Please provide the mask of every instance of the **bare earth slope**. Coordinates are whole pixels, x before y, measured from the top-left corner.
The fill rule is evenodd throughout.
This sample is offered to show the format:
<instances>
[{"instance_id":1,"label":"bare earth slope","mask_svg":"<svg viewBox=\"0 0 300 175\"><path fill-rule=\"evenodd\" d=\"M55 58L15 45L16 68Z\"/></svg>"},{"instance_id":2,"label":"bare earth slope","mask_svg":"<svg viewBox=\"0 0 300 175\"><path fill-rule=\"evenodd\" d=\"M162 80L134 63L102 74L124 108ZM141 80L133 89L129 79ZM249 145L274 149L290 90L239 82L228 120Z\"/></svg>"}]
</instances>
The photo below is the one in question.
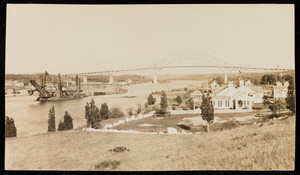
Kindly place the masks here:
<instances>
[{"instance_id":1,"label":"bare earth slope","mask_svg":"<svg viewBox=\"0 0 300 175\"><path fill-rule=\"evenodd\" d=\"M151 170L259 170L290 170L294 169L295 152L295 117L291 117L287 119L268 122L264 123L263 126L259 125L242 126L235 129L224 131L192 135L159 135L129 134L73 131L61 132L18 138L14 138L6 139L5 166L7 170L36 170L40 169L45 170ZM109 150L116 147L126 147L130 151L120 152L114 152ZM117 164L113 167L100 163L112 161ZM94 166L98 164L102 166Z\"/></svg>"}]
</instances>

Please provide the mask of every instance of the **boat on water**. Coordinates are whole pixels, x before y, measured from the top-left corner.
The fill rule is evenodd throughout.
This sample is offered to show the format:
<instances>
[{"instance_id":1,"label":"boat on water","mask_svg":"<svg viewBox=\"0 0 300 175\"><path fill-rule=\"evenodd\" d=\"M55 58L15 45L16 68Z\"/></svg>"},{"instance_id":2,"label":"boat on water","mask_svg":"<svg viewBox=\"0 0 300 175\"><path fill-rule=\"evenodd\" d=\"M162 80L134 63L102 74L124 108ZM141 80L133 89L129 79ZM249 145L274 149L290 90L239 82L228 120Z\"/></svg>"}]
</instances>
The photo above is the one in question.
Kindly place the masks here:
<instances>
[{"instance_id":1,"label":"boat on water","mask_svg":"<svg viewBox=\"0 0 300 175\"><path fill-rule=\"evenodd\" d=\"M57 83L53 81L53 77L51 83L46 83L47 77L49 75L46 70L44 77L42 77L42 85L38 84L35 80L30 80L31 85L36 88L32 90L28 90L28 94L31 95L36 91L40 94L39 95L36 100L39 101L60 101L64 100L81 99L79 98L87 97L80 88L80 80L77 75L76 78L76 85L74 86L66 86L62 83L60 74L58 74L58 81Z\"/></svg>"}]
</instances>

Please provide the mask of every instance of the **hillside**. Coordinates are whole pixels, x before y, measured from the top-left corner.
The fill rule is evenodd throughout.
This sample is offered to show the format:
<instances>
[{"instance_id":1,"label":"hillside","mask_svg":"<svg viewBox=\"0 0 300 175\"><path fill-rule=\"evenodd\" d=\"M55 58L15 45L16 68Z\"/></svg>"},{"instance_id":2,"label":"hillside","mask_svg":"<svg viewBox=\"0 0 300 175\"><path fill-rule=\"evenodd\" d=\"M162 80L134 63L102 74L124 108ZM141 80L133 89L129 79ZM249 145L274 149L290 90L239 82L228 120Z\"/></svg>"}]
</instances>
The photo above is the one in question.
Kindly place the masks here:
<instances>
[{"instance_id":1,"label":"hillside","mask_svg":"<svg viewBox=\"0 0 300 175\"><path fill-rule=\"evenodd\" d=\"M225 131L221 131L192 135L154 135L86 132L77 130L25 137L6 139L5 166L8 170L16 169L31 170L118 170L228 170L290 170L294 169L295 152L295 117L291 117L283 120L270 121L263 124L256 124L245 126L241 126L235 129ZM115 147L126 147L124 148L118 148L113 151Z\"/></svg>"}]
</instances>

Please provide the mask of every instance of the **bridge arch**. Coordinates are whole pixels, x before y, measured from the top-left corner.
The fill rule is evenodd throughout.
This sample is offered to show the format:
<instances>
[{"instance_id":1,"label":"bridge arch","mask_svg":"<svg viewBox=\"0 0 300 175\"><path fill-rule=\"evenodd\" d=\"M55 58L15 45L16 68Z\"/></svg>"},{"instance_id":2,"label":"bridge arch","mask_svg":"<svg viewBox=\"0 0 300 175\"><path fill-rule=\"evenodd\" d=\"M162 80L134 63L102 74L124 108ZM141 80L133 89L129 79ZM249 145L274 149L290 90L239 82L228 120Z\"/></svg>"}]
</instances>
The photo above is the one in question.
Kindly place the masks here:
<instances>
[{"instance_id":1,"label":"bridge arch","mask_svg":"<svg viewBox=\"0 0 300 175\"><path fill-rule=\"evenodd\" d=\"M153 65L154 74L153 81L154 84L157 84L157 76L160 71L171 64L177 62L184 60L200 60L205 62L209 64L208 65L204 65L204 67L207 66L207 67L211 66L216 67L220 69L224 72L225 76L224 81L227 82L227 72L233 65L227 62L226 61L211 55L205 53L199 52L181 52L183 53L178 53L164 58L160 60Z\"/></svg>"}]
</instances>

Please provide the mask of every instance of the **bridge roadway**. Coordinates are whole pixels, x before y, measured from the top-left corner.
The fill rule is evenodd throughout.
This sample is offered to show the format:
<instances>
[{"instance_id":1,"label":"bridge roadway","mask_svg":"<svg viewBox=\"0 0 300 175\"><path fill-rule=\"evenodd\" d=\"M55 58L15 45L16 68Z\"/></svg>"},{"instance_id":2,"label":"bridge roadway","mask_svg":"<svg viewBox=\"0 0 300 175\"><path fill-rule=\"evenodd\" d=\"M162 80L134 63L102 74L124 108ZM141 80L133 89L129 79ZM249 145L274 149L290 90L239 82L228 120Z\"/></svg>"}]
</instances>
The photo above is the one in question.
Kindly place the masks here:
<instances>
[{"instance_id":1,"label":"bridge roadway","mask_svg":"<svg viewBox=\"0 0 300 175\"><path fill-rule=\"evenodd\" d=\"M170 66L152 67L137 68L129 69L112 70L93 72L78 73L66 74L61 75L63 76L82 75L91 75L104 74L108 74L133 71L154 70L169 69L173 68L217 68L224 69L224 72L231 72L236 70L239 71L261 71L270 72L268 71L275 72L292 72L295 70L293 69L275 68L264 68L250 67L232 66L215 66L199 65L195 65L193 66Z\"/></svg>"}]
</instances>

